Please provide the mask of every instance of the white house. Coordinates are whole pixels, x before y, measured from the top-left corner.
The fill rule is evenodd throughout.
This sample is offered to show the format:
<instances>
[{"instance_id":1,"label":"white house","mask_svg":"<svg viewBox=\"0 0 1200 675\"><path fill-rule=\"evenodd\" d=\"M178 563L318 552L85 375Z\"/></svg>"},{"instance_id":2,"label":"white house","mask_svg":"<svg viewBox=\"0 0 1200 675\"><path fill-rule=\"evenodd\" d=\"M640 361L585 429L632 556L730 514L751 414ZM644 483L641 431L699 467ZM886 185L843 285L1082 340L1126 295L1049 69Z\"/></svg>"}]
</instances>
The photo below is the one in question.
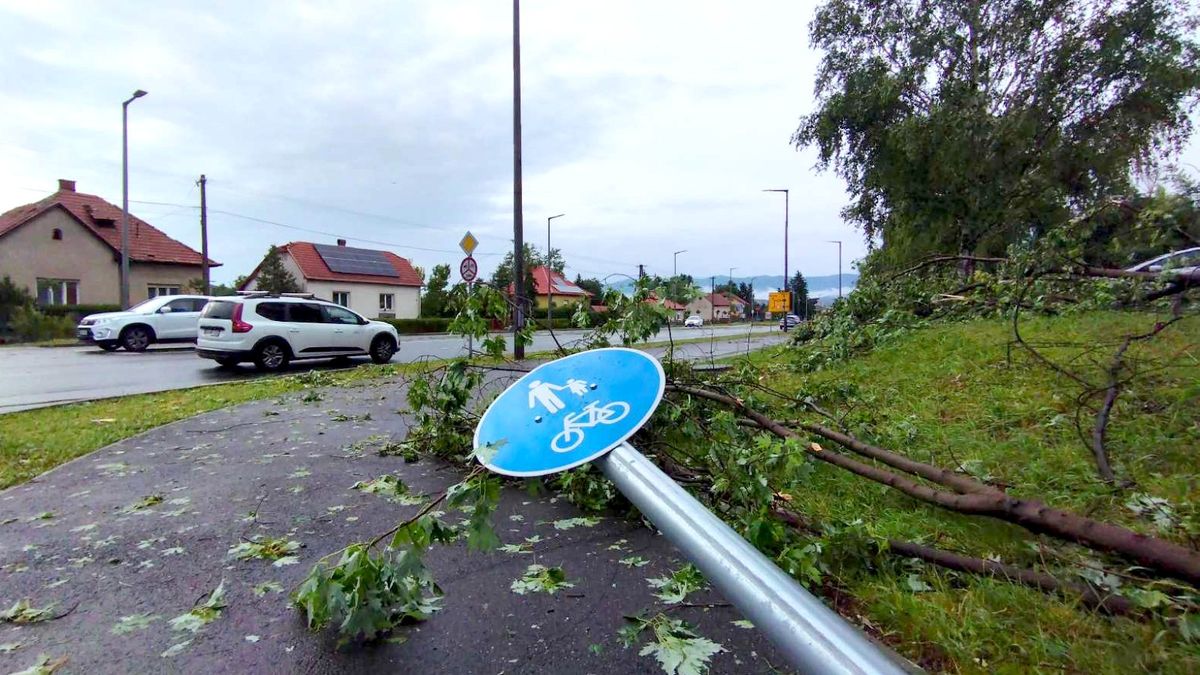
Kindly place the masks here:
<instances>
[{"instance_id":1,"label":"white house","mask_svg":"<svg viewBox=\"0 0 1200 675\"><path fill-rule=\"evenodd\" d=\"M307 242L291 242L278 248L284 267L297 279L302 291L314 293L317 297L338 303L368 318L415 318L419 317L421 278L408 260L386 251L348 247L339 238L337 246ZM256 290L260 264L238 289Z\"/></svg>"}]
</instances>

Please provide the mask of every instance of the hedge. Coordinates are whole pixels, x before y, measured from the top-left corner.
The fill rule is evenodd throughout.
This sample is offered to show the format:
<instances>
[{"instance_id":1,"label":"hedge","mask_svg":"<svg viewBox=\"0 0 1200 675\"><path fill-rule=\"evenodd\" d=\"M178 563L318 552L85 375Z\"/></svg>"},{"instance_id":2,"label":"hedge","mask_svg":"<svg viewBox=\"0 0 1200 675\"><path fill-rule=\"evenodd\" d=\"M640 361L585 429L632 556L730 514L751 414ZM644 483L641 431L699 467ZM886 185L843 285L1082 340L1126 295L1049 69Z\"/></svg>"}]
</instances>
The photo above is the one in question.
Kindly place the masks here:
<instances>
[{"instance_id":1,"label":"hedge","mask_svg":"<svg viewBox=\"0 0 1200 675\"><path fill-rule=\"evenodd\" d=\"M77 321L83 317L92 314L106 312L114 312L122 310L119 305L111 304L83 304L67 305L53 305L39 306L37 309L43 314L47 316L60 317L71 317L73 321Z\"/></svg>"},{"instance_id":2,"label":"hedge","mask_svg":"<svg viewBox=\"0 0 1200 675\"><path fill-rule=\"evenodd\" d=\"M446 332L452 319L446 318L426 318L404 319L382 319L376 319L388 323L395 327L400 334L413 334Z\"/></svg>"}]
</instances>

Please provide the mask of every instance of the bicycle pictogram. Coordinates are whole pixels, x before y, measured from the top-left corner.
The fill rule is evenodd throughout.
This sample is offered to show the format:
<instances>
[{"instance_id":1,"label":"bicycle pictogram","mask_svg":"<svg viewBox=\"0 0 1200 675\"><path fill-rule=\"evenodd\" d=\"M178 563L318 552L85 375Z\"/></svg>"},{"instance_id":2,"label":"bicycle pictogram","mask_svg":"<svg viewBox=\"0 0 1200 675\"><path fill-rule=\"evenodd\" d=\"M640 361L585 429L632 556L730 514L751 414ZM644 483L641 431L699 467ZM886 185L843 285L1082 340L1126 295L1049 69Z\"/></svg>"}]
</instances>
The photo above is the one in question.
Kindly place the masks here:
<instances>
[{"instance_id":1,"label":"bicycle pictogram","mask_svg":"<svg viewBox=\"0 0 1200 675\"><path fill-rule=\"evenodd\" d=\"M580 412L565 414L563 431L556 435L551 442L551 447L555 452L562 453L570 452L579 446L585 439L584 429L591 428L601 424L614 424L625 418L630 410L629 404L622 401L615 401L604 406L600 406L594 401L588 403Z\"/></svg>"}]
</instances>

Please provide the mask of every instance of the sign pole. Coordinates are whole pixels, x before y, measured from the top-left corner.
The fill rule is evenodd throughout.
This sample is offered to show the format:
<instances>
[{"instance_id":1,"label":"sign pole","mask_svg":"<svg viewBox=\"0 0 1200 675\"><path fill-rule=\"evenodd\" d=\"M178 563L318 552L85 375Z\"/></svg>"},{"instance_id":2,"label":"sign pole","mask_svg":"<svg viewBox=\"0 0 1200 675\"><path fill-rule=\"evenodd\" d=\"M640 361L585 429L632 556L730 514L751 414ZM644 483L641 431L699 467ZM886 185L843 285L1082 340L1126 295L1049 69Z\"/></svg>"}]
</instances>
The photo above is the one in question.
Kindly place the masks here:
<instances>
[{"instance_id":1,"label":"sign pole","mask_svg":"<svg viewBox=\"0 0 1200 675\"><path fill-rule=\"evenodd\" d=\"M785 655L798 672L829 673L905 673L904 669L861 632L798 584L629 444L625 442L594 462L611 482L694 564L717 589L752 621Z\"/></svg>"}]
</instances>

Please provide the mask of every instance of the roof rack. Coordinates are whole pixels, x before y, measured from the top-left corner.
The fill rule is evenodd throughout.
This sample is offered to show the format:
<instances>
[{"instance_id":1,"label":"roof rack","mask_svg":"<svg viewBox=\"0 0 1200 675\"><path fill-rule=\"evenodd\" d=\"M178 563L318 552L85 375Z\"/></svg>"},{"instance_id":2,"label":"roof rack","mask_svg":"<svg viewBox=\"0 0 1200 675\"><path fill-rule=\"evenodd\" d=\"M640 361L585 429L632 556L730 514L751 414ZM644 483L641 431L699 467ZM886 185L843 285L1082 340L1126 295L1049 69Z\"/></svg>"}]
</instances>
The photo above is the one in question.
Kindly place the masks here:
<instances>
[{"instance_id":1,"label":"roof rack","mask_svg":"<svg viewBox=\"0 0 1200 675\"><path fill-rule=\"evenodd\" d=\"M315 293L309 292L297 292L295 293L280 293L279 296L282 297L288 297L310 299L317 299Z\"/></svg>"},{"instance_id":2,"label":"roof rack","mask_svg":"<svg viewBox=\"0 0 1200 675\"><path fill-rule=\"evenodd\" d=\"M271 294L266 291L253 291L239 290L236 295L247 297L258 297L267 296Z\"/></svg>"}]
</instances>

